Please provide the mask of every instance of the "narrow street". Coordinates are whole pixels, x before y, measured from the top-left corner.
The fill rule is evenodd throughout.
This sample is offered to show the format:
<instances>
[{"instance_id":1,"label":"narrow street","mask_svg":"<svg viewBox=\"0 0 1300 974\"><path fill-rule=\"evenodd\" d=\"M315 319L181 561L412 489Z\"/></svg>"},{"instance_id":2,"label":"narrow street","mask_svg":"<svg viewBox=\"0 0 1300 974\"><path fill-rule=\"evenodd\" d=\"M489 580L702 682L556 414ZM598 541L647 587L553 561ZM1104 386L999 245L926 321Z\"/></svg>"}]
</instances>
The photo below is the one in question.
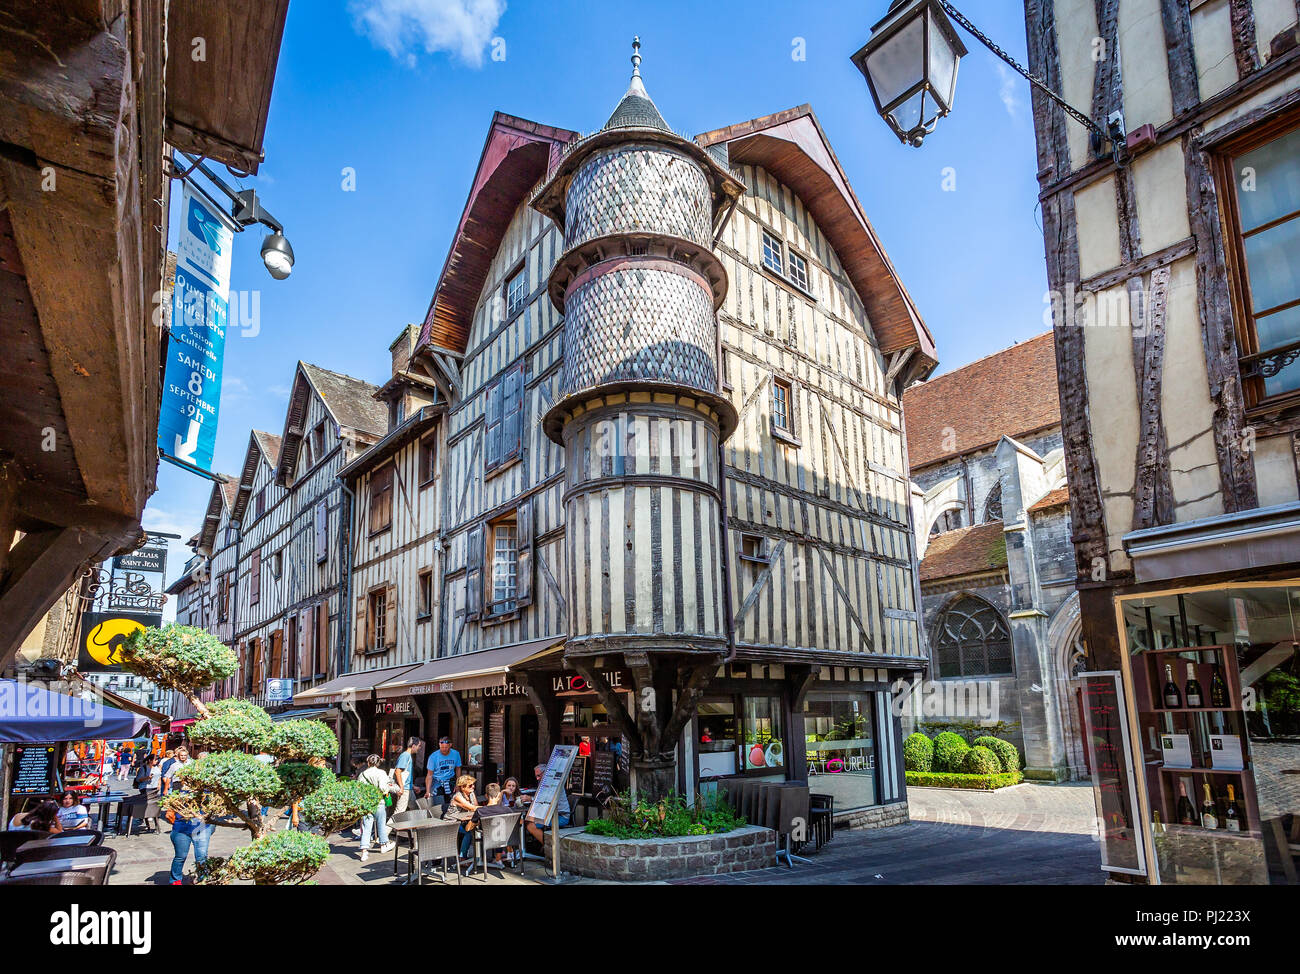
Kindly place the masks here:
<instances>
[{"instance_id":1,"label":"narrow street","mask_svg":"<svg viewBox=\"0 0 1300 974\"><path fill-rule=\"evenodd\" d=\"M1085 885L1105 882L1099 866L1099 847L1092 835L1093 800L1089 784L1048 785L1026 784L994 793L925 788L909 789L913 822L884 830L841 829L823 850L808 854L813 863L724 876L682 880L681 884L843 885L854 884L948 884L981 883ZM118 851L113 884L165 884L172 851L165 825L163 832L111 837L105 843ZM392 856L373 853L367 863L360 863L356 841L336 836L331 842L332 856L316 877L321 885L393 885ZM489 885L549 885L549 876L538 863L528 863L523 875L493 872ZM221 828L214 837L210 855L226 854L244 841L242 833ZM566 884L594 884L592 880L568 878Z\"/></svg>"}]
</instances>

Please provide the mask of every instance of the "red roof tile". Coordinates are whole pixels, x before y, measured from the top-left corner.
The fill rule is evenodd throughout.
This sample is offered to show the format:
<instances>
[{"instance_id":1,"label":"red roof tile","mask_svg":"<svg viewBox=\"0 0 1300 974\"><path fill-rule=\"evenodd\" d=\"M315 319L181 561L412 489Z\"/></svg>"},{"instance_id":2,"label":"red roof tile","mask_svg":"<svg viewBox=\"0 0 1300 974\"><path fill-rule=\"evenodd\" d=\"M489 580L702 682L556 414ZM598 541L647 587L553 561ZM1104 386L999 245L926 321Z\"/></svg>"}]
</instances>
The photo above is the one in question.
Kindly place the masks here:
<instances>
[{"instance_id":1,"label":"red roof tile","mask_svg":"<svg viewBox=\"0 0 1300 974\"><path fill-rule=\"evenodd\" d=\"M1004 435L1016 437L1061 424L1053 334L1049 332L1018 344L949 373L908 388L902 397L911 472L939 461L993 445Z\"/></svg>"},{"instance_id":2,"label":"red roof tile","mask_svg":"<svg viewBox=\"0 0 1300 974\"><path fill-rule=\"evenodd\" d=\"M1002 522L992 522L945 532L931 539L920 565L920 581L925 582L966 575L991 572L1007 566L1006 545Z\"/></svg>"},{"instance_id":3,"label":"red roof tile","mask_svg":"<svg viewBox=\"0 0 1300 974\"><path fill-rule=\"evenodd\" d=\"M1028 511L1039 511L1067 505L1069 501L1069 495L1068 486L1058 488L1050 492L1029 507Z\"/></svg>"}]
</instances>

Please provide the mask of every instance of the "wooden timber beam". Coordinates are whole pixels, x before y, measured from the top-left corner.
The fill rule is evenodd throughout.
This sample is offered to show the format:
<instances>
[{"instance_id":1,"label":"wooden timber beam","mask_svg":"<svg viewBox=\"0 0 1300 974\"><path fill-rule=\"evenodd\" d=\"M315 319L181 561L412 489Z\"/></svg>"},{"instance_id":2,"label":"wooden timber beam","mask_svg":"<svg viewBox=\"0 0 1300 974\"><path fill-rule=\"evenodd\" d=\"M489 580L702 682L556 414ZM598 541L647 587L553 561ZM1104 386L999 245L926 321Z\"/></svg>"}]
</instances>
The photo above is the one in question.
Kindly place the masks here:
<instances>
[{"instance_id":1,"label":"wooden timber beam","mask_svg":"<svg viewBox=\"0 0 1300 974\"><path fill-rule=\"evenodd\" d=\"M1258 48L1253 4L1253 0L1229 0L1228 4L1235 59L1239 80L1260 69L1261 65Z\"/></svg>"},{"instance_id":2,"label":"wooden timber beam","mask_svg":"<svg viewBox=\"0 0 1300 974\"><path fill-rule=\"evenodd\" d=\"M611 721L628 740L634 753L644 751L642 735L637 724L631 717L618 693L614 692L596 669L593 658L572 658L565 662L579 673L596 694L601 703L605 708Z\"/></svg>"}]
</instances>

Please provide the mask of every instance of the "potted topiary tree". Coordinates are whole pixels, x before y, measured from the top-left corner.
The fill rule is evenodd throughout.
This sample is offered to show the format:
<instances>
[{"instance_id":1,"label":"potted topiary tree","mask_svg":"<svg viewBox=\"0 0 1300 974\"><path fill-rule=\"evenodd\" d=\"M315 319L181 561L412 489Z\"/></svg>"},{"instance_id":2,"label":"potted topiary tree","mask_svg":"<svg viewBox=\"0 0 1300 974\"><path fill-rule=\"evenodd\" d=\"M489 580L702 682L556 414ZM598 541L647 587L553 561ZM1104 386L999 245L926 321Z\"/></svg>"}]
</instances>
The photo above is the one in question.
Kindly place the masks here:
<instances>
[{"instance_id":1,"label":"potted topiary tree","mask_svg":"<svg viewBox=\"0 0 1300 974\"><path fill-rule=\"evenodd\" d=\"M261 885L301 884L310 880L329 857L329 845L325 838L293 829L277 832L270 830L262 810L272 804L297 808L340 784L324 763L338 753L338 739L326 725L310 721L289 721L276 726L265 711L248 701L228 698L205 704L198 695L212 685L238 672L238 656L208 631L169 623L163 627L137 630L123 644L120 655L125 668L188 698L199 718L188 730L194 748L208 752L176 774L184 789L164 797L162 807L186 818L201 817L209 825L247 829L253 840L226 859L211 856L199 873L200 882L217 885L238 877ZM362 797L353 802L331 802L331 813L321 830L326 836L359 820L378 800L362 808ZM253 755L269 754L277 763L269 764Z\"/></svg>"}]
</instances>

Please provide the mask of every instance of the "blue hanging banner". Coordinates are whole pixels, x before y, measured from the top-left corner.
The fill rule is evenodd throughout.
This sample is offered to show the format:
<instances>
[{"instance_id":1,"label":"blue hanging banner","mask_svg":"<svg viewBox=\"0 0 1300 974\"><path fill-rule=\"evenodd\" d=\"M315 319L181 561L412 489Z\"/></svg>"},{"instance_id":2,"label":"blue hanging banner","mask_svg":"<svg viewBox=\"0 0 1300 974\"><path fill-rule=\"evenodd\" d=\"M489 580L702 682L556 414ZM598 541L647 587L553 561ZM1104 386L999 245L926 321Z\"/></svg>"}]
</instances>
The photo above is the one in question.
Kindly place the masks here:
<instances>
[{"instance_id":1,"label":"blue hanging banner","mask_svg":"<svg viewBox=\"0 0 1300 974\"><path fill-rule=\"evenodd\" d=\"M172 306L171 328L157 442L164 455L184 465L210 473L215 445L228 310L233 224L213 203L185 183L183 198L184 212L177 249L177 261Z\"/></svg>"}]
</instances>

